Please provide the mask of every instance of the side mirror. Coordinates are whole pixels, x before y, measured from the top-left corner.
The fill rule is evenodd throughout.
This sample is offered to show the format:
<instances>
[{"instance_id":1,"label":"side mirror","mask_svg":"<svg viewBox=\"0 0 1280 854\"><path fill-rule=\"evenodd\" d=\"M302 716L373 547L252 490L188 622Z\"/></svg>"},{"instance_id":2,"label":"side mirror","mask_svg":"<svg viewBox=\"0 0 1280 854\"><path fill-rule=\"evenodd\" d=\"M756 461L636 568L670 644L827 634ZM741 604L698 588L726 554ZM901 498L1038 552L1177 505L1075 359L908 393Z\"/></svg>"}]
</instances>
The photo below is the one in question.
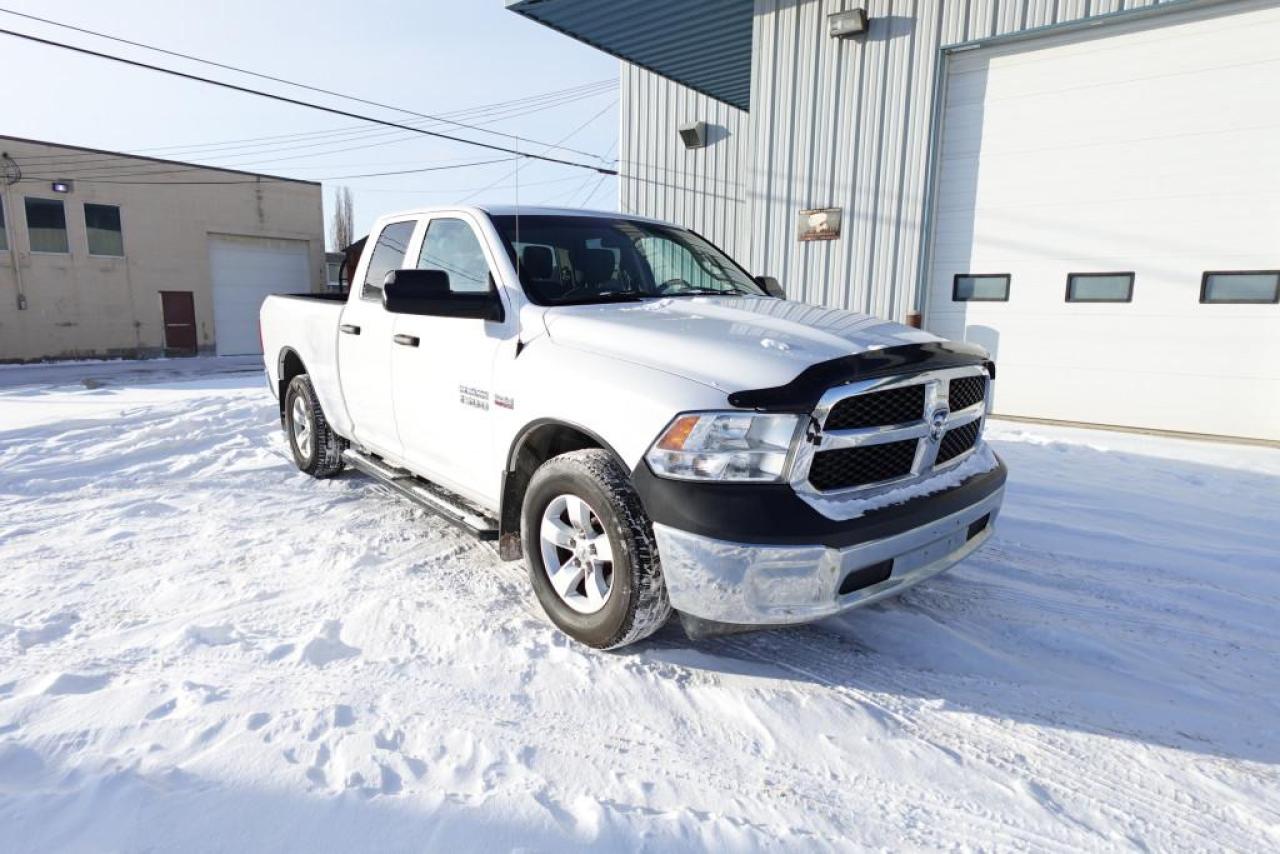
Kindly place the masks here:
<instances>
[{"instance_id":1,"label":"side mirror","mask_svg":"<svg viewBox=\"0 0 1280 854\"><path fill-rule=\"evenodd\" d=\"M404 269L387 272L383 283L382 304L389 313L477 319L500 322L504 317L502 304L495 292L453 292L450 287L448 274L442 270L424 269Z\"/></svg>"},{"instance_id":2,"label":"side mirror","mask_svg":"<svg viewBox=\"0 0 1280 854\"><path fill-rule=\"evenodd\" d=\"M754 280L758 285L762 287L769 296L781 299L786 299L785 291L777 279L771 276L757 276Z\"/></svg>"}]
</instances>

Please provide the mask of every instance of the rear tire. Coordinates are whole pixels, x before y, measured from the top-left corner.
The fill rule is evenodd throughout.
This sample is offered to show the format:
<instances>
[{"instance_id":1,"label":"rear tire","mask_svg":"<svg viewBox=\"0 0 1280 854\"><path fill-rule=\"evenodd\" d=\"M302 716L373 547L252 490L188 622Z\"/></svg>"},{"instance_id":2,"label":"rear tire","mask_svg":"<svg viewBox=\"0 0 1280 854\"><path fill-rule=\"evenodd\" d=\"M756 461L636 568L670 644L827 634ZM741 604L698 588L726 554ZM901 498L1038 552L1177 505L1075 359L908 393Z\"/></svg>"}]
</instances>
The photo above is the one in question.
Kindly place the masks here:
<instances>
[{"instance_id":1,"label":"rear tire","mask_svg":"<svg viewBox=\"0 0 1280 854\"><path fill-rule=\"evenodd\" d=\"M287 389L284 402L284 427L294 462L301 471L316 478L329 478L343 469L342 452L346 444L329 425L307 374L301 374L292 379Z\"/></svg>"},{"instance_id":2,"label":"rear tire","mask_svg":"<svg viewBox=\"0 0 1280 854\"><path fill-rule=\"evenodd\" d=\"M673 613L665 587L651 523L625 471L610 453L597 448L569 452L545 462L534 474L525 495L521 518L522 541L532 586L546 614L558 628L581 643L600 649L617 648L639 641L661 628Z\"/></svg>"}]
</instances>

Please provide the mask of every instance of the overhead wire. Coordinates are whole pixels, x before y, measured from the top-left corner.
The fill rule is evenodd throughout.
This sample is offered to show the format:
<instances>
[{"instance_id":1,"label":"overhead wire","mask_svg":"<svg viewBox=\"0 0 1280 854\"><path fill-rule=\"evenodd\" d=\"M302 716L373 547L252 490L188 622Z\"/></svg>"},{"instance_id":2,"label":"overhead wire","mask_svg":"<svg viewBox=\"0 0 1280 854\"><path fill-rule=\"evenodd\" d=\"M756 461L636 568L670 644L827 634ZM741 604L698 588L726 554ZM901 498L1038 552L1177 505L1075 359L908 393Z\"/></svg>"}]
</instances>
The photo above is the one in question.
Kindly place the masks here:
<instances>
[{"instance_id":1,"label":"overhead wire","mask_svg":"<svg viewBox=\"0 0 1280 854\"><path fill-rule=\"evenodd\" d=\"M189 169L259 166L309 157L317 157L395 144L422 138L416 134L378 128L371 132L367 130L360 137L366 139L380 138L376 141L309 152L305 154L283 154L287 152L332 145L341 141L329 140L280 147L272 151L226 155L235 162L184 164L173 161L158 161L150 164L130 163L112 162L131 156L117 153L101 153L80 161L55 163L48 159L37 157L27 158L31 165L47 165L61 170L65 177L88 176L95 173L135 169L135 174L163 174L161 167L174 171Z\"/></svg>"},{"instance_id":2,"label":"overhead wire","mask_svg":"<svg viewBox=\"0 0 1280 854\"><path fill-rule=\"evenodd\" d=\"M446 123L456 127L478 131L517 140L515 135L446 119L440 116L424 113L404 107L393 105L316 86L168 49L31 14L0 7L0 12L13 16L80 33L185 60L342 99L397 112L423 119ZM586 156L596 156L589 152L565 148L550 144L550 148L569 151Z\"/></svg>"},{"instance_id":3,"label":"overhead wire","mask_svg":"<svg viewBox=\"0 0 1280 854\"><path fill-rule=\"evenodd\" d=\"M328 180L341 180L442 171L509 162L516 158L507 157L403 170L331 176L312 179L303 179L283 178L275 176L256 176L247 179L186 181L186 180L137 181L117 180L110 178L78 178L74 180L97 184L123 184L139 186L151 185L160 186L202 184L200 185L258 183L262 181L286 181L312 183ZM59 179L50 176L32 175L24 177L25 180L55 181Z\"/></svg>"},{"instance_id":4,"label":"overhead wire","mask_svg":"<svg viewBox=\"0 0 1280 854\"><path fill-rule=\"evenodd\" d=\"M618 170L547 155L523 152L504 146L416 127L376 117L356 113L338 108L305 101L291 97L139 61L116 55L11 30L0 28L0 34L118 63L210 85L245 94L250 94L280 102L395 128L412 131L424 135L535 160L555 163L594 171L600 174L616 174Z\"/></svg>"},{"instance_id":5,"label":"overhead wire","mask_svg":"<svg viewBox=\"0 0 1280 854\"><path fill-rule=\"evenodd\" d=\"M609 104L563 136L558 142L564 142L579 133L617 105L617 99ZM516 170L505 176L500 177L493 182L473 192L458 201L462 203L468 201L478 195L513 178L518 178L519 165L517 161ZM544 153L549 149L544 149Z\"/></svg>"},{"instance_id":6,"label":"overhead wire","mask_svg":"<svg viewBox=\"0 0 1280 854\"><path fill-rule=\"evenodd\" d=\"M271 153L313 147L317 144L338 144L352 140L378 138L393 136L405 140L417 138L417 134L404 134L400 131L381 128L370 128L361 124L355 133L350 126L346 130L312 132L315 138L326 136L335 137L320 143L273 142L258 146L261 151L254 151L252 146L245 146L243 151L223 154L209 153L213 157L233 157L258 156ZM31 158L32 162L56 164L65 167L92 167L119 157L119 153L81 151L76 153L40 155ZM495 122L543 111L607 92L612 92L612 88L592 92L587 95L570 98L549 104L498 115L488 121ZM149 156L144 153L155 149L139 149L129 155ZM202 152L191 152L183 156L202 156ZM307 134L295 135L290 136L306 138ZM340 133L345 138L337 138Z\"/></svg>"}]
</instances>

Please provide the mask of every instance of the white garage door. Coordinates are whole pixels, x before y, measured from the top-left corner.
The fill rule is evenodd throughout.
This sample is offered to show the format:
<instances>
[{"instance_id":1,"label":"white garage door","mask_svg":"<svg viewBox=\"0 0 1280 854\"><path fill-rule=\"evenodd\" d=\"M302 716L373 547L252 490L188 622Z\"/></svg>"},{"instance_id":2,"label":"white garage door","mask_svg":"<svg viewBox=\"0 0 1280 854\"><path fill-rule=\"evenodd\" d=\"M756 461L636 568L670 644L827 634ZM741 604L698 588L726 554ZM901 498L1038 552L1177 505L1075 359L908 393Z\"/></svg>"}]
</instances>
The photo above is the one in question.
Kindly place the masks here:
<instances>
[{"instance_id":1,"label":"white garage door","mask_svg":"<svg viewBox=\"0 0 1280 854\"><path fill-rule=\"evenodd\" d=\"M929 282L927 326L938 334L975 341L997 353L997 412L1022 416L1280 440L1280 307L1275 298L1280 258L1280 6L1273 2L1228 4L1193 13L1172 13L1013 46L953 54L949 63ZM1075 278L1075 300L1070 299L1069 274L1121 274ZM969 290L994 301L963 301Z\"/></svg>"},{"instance_id":2,"label":"white garage door","mask_svg":"<svg viewBox=\"0 0 1280 854\"><path fill-rule=\"evenodd\" d=\"M307 292L311 290L308 244L304 241L226 236L209 236L209 253L212 278L216 351L218 355L261 354L259 335L259 311L264 298L270 294Z\"/></svg>"}]
</instances>

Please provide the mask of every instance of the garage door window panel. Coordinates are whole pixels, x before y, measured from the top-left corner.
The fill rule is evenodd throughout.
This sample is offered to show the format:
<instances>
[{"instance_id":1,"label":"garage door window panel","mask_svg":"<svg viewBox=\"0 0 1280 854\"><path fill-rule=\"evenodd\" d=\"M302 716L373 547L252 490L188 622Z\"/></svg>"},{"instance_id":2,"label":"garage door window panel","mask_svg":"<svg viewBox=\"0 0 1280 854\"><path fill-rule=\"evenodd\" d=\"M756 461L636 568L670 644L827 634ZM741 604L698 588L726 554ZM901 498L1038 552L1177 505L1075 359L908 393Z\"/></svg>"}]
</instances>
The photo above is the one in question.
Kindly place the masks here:
<instances>
[{"instance_id":1,"label":"garage door window panel","mask_svg":"<svg viewBox=\"0 0 1280 854\"><path fill-rule=\"evenodd\" d=\"M119 206L85 203L84 208L86 235L89 254L96 256L123 257L124 253L120 211Z\"/></svg>"},{"instance_id":2,"label":"garage door window panel","mask_svg":"<svg viewBox=\"0 0 1280 854\"><path fill-rule=\"evenodd\" d=\"M1012 277L1008 274L956 274L953 280L953 301L960 302L979 301L1008 302Z\"/></svg>"},{"instance_id":3,"label":"garage door window panel","mask_svg":"<svg viewBox=\"0 0 1280 854\"><path fill-rule=\"evenodd\" d=\"M69 247L64 206L62 201L33 198L25 198L25 208L31 252L37 253L69 254Z\"/></svg>"},{"instance_id":4,"label":"garage door window panel","mask_svg":"<svg viewBox=\"0 0 1280 854\"><path fill-rule=\"evenodd\" d=\"M491 289L490 271L483 249L471 227L463 220L451 218L434 219L429 223L417 264L418 269L442 270L448 275L450 290L455 293L485 293Z\"/></svg>"},{"instance_id":5,"label":"garage door window panel","mask_svg":"<svg viewBox=\"0 0 1280 854\"><path fill-rule=\"evenodd\" d=\"M1205 272L1202 278L1200 302L1208 304L1274 304L1280 302L1280 271L1222 271L1218 272Z\"/></svg>"},{"instance_id":6,"label":"garage door window panel","mask_svg":"<svg viewBox=\"0 0 1280 854\"><path fill-rule=\"evenodd\" d=\"M1066 302L1110 302L1127 303L1132 301L1134 278L1134 272L1120 272L1118 273L1070 273L1067 279Z\"/></svg>"},{"instance_id":7,"label":"garage door window panel","mask_svg":"<svg viewBox=\"0 0 1280 854\"><path fill-rule=\"evenodd\" d=\"M362 287L361 298L367 300L381 300L382 286L388 272L403 268L409 242L416 226L416 221L410 220L388 224L383 230L373 250Z\"/></svg>"}]
</instances>

